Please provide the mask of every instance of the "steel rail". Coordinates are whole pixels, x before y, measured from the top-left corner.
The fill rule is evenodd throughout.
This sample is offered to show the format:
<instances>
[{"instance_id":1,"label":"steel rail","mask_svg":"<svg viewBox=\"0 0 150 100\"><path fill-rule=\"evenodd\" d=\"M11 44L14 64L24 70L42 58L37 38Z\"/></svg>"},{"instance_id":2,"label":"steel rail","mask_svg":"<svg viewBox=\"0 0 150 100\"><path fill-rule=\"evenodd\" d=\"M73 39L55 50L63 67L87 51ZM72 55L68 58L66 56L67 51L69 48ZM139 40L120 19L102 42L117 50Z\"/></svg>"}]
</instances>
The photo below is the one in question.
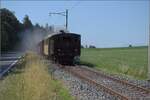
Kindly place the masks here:
<instances>
[{"instance_id":1,"label":"steel rail","mask_svg":"<svg viewBox=\"0 0 150 100\"><path fill-rule=\"evenodd\" d=\"M124 80L120 80L116 78L109 76L99 72L88 68L83 67L79 67L90 71L92 71L97 74L112 80L120 83L126 85L135 89L143 93L144 95L144 93L148 95L149 93L150 95L150 90L147 89L136 85L132 83L128 83L130 82Z\"/></svg>"},{"instance_id":2,"label":"steel rail","mask_svg":"<svg viewBox=\"0 0 150 100\"><path fill-rule=\"evenodd\" d=\"M116 91L112 89L111 88L101 84L102 83L98 83L94 80L90 78L89 78L85 75L81 75L82 70L84 69L84 70L88 72L89 71L97 75L101 75L100 76L105 78L108 79L112 80L112 81L120 83L120 84L128 86L128 87L134 91L136 91L141 92L139 93L143 96L142 97L138 97L138 99L141 98L149 98L150 94L149 96L150 93L148 89L138 86L132 83L130 83L127 81L121 80L110 76L105 74L106 73L102 73L93 69L83 67L79 66L75 66L77 67L74 69L80 69L81 71L81 72L77 72L79 71L72 69L71 67L73 66L67 66L61 65L61 68L63 68L67 71L70 72L76 76L82 79L83 80L85 80L89 82L90 83L92 83L101 88L105 90L107 93L112 94L115 96L116 96L124 100L128 100L131 99L135 100L137 98L135 97L131 97Z\"/></svg>"},{"instance_id":3,"label":"steel rail","mask_svg":"<svg viewBox=\"0 0 150 100\"><path fill-rule=\"evenodd\" d=\"M21 57L22 56L18 57L18 60L16 60L11 64L1 73L0 74L0 78L1 80L3 76L12 68L13 68L14 64L15 66L16 64L19 60Z\"/></svg>"},{"instance_id":4,"label":"steel rail","mask_svg":"<svg viewBox=\"0 0 150 100\"><path fill-rule=\"evenodd\" d=\"M96 82L97 81L92 80L84 75L82 75L79 73L73 70L65 68L66 71L69 72L83 80L84 80L90 83L91 84L95 85L96 86L100 88L98 89L104 89L102 90L110 94L111 95L115 96L121 99L122 100L129 100L129 97L126 96L113 90L112 89L105 86Z\"/></svg>"}]
</instances>

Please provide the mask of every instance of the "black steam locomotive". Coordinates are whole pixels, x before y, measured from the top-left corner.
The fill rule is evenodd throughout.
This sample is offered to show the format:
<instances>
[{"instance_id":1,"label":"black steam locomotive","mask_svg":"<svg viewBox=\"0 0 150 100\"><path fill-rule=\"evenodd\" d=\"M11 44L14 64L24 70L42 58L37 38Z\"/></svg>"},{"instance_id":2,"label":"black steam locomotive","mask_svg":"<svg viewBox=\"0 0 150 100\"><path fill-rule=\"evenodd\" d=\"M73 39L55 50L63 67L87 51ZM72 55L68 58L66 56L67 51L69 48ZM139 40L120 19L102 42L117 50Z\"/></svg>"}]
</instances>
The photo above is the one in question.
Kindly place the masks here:
<instances>
[{"instance_id":1,"label":"black steam locomotive","mask_svg":"<svg viewBox=\"0 0 150 100\"><path fill-rule=\"evenodd\" d=\"M43 40L38 44L38 49L40 53L53 61L57 63L63 64L64 65L73 64L74 60L80 56L81 37L79 34L71 33L60 32L60 33L49 36Z\"/></svg>"}]
</instances>

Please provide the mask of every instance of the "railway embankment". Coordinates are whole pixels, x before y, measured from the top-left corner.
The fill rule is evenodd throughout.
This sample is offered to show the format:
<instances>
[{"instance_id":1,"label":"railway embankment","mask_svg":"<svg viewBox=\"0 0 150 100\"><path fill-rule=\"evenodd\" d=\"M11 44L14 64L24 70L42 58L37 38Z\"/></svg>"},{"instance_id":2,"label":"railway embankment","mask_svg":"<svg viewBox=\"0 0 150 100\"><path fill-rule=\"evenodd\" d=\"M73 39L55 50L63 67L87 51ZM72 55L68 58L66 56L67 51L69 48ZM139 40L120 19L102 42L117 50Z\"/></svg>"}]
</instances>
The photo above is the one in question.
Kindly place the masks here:
<instances>
[{"instance_id":1,"label":"railway embankment","mask_svg":"<svg viewBox=\"0 0 150 100\"><path fill-rule=\"evenodd\" d=\"M48 66L45 62L44 64L44 59L40 57L34 53L31 52L25 55L25 56L14 69L2 80L0 80L0 100L40 100L71 100L73 99L70 95L68 91L64 88L58 80L54 80L48 72L47 66Z\"/></svg>"}]
</instances>

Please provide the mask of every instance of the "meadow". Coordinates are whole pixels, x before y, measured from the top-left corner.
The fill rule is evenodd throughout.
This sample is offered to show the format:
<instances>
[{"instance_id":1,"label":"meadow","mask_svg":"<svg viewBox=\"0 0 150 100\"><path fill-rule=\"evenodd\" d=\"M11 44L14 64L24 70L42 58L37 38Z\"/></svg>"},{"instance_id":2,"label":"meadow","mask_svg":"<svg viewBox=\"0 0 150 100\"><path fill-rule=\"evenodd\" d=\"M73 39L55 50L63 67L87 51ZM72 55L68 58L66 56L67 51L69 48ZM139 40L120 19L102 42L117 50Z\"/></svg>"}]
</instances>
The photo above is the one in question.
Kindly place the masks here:
<instances>
[{"instance_id":1,"label":"meadow","mask_svg":"<svg viewBox=\"0 0 150 100\"><path fill-rule=\"evenodd\" d=\"M19 63L16 68L11 71L3 80L0 80L0 100L73 100L72 96L70 95L68 90L63 87L62 83L59 81L54 79L48 71L48 66L50 66L43 62L44 59L40 57L33 53L28 53L24 58L24 60L20 62Z\"/></svg>"},{"instance_id":2,"label":"meadow","mask_svg":"<svg viewBox=\"0 0 150 100\"><path fill-rule=\"evenodd\" d=\"M81 64L87 65L94 68L107 72L113 74L120 74L128 76L132 78L141 79L147 79L148 67L148 47L144 46L142 47L136 47L118 48L85 48L81 49L81 54L80 61L81 59Z\"/></svg>"}]
</instances>

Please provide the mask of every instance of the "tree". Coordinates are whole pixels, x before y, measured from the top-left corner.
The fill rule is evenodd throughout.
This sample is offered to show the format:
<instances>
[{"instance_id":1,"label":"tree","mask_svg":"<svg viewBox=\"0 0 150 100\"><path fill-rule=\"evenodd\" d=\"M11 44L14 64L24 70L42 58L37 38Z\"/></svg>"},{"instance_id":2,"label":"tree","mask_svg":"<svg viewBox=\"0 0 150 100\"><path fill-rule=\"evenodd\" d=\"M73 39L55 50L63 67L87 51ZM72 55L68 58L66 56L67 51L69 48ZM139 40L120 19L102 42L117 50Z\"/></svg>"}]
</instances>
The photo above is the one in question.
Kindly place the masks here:
<instances>
[{"instance_id":1,"label":"tree","mask_svg":"<svg viewBox=\"0 0 150 100\"><path fill-rule=\"evenodd\" d=\"M46 22L45 29L48 30L49 30L48 22L47 24Z\"/></svg>"},{"instance_id":2,"label":"tree","mask_svg":"<svg viewBox=\"0 0 150 100\"><path fill-rule=\"evenodd\" d=\"M83 44L82 46L81 44L81 48L84 48Z\"/></svg>"},{"instance_id":3,"label":"tree","mask_svg":"<svg viewBox=\"0 0 150 100\"><path fill-rule=\"evenodd\" d=\"M32 24L31 20L30 20L28 15L25 15L24 19L23 20L24 29L26 30L27 29L32 29L33 28L33 24Z\"/></svg>"},{"instance_id":4,"label":"tree","mask_svg":"<svg viewBox=\"0 0 150 100\"><path fill-rule=\"evenodd\" d=\"M16 17L13 12L12 12L5 8L4 8L0 9L1 27L1 33L0 31L1 35L0 33L1 37L1 50L5 51L9 49L13 49L15 46L15 45L19 39L19 33L21 30L21 24Z\"/></svg>"},{"instance_id":5,"label":"tree","mask_svg":"<svg viewBox=\"0 0 150 100\"><path fill-rule=\"evenodd\" d=\"M130 43L129 47L131 48L132 46Z\"/></svg>"},{"instance_id":6,"label":"tree","mask_svg":"<svg viewBox=\"0 0 150 100\"><path fill-rule=\"evenodd\" d=\"M86 48L88 48L87 44L85 47Z\"/></svg>"},{"instance_id":7,"label":"tree","mask_svg":"<svg viewBox=\"0 0 150 100\"><path fill-rule=\"evenodd\" d=\"M97 48L93 45L90 45L89 48Z\"/></svg>"},{"instance_id":8,"label":"tree","mask_svg":"<svg viewBox=\"0 0 150 100\"><path fill-rule=\"evenodd\" d=\"M41 27L40 26L37 22L35 25L35 29L36 27L37 29Z\"/></svg>"},{"instance_id":9,"label":"tree","mask_svg":"<svg viewBox=\"0 0 150 100\"><path fill-rule=\"evenodd\" d=\"M54 33L54 26L49 26L49 29L51 33Z\"/></svg>"}]
</instances>

